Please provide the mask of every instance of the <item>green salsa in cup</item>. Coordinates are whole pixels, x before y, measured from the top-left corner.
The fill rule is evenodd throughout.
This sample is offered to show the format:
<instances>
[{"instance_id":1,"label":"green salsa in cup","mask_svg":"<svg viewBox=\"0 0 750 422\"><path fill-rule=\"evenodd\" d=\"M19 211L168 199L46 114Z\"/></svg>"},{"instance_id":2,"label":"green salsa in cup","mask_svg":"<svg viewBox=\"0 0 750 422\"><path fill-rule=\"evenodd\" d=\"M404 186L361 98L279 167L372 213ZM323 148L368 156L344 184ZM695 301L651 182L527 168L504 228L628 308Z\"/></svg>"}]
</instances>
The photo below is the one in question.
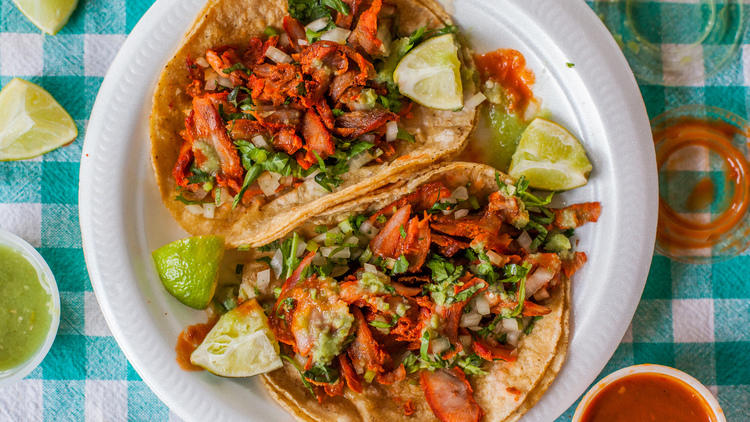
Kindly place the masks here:
<instances>
[{"instance_id":1,"label":"green salsa in cup","mask_svg":"<svg viewBox=\"0 0 750 422\"><path fill-rule=\"evenodd\" d=\"M33 248L20 238L0 230L0 386L7 381L22 378L37 366L45 356L55 336L59 322L59 297L53 276L45 262Z\"/></svg>"}]
</instances>

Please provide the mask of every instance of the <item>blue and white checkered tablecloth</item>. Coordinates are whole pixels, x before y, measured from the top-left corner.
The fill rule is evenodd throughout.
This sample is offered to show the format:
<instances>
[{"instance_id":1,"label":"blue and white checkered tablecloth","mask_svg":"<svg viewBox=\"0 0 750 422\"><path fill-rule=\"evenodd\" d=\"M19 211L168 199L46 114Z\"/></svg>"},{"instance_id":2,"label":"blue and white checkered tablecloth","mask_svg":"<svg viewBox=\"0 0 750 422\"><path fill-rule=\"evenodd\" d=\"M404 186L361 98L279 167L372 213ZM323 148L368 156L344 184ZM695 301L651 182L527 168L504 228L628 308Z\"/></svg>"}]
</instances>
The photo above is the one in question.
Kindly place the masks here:
<instances>
[{"instance_id":1,"label":"blue and white checkered tablecloth","mask_svg":"<svg viewBox=\"0 0 750 422\"><path fill-rule=\"evenodd\" d=\"M69 23L55 36L44 36L15 8L11 0L0 0L0 86L19 76L43 86L67 109L80 129L75 143L33 160L0 163L0 227L17 234L34 245L49 264L58 281L63 312L58 337L43 364L22 381L0 389L0 421L145 421L179 420L144 384L121 352L103 320L85 268L78 219L77 191L80 154L87 120L97 92L110 61L134 25L151 4L151 0L81 0ZM685 265L656 254L642 300L632 326L601 375L634 363L658 363L680 368L697 377L715 393L731 422L750 419L750 266L750 253L731 260L715 265ZM724 108L747 118L750 107L750 34L745 34L742 48L727 68L717 75L688 86L640 85L651 118L673 107L689 103L708 104ZM654 8L654 21L668 27L670 13L681 13L680 8L696 7L697 0L680 3L671 0ZM570 420L573 407L558 420Z\"/></svg>"}]
</instances>

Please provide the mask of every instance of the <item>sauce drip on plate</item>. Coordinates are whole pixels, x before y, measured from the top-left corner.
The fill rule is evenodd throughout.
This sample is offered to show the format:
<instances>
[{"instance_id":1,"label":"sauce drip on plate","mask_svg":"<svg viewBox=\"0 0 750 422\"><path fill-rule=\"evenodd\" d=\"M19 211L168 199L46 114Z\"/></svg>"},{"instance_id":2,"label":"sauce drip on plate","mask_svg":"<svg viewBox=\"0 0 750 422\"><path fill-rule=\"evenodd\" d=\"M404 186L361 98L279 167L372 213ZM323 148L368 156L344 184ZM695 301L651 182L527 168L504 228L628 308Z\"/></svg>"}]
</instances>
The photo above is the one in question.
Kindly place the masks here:
<instances>
[{"instance_id":1,"label":"sauce drip on plate","mask_svg":"<svg viewBox=\"0 0 750 422\"><path fill-rule=\"evenodd\" d=\"M663 374L645 373L639 373L620 378L603 388L592 400L584 412L580 422L617 422L650 421L711 422L716 421L709 406L699 393L687 384L675 378Z\"/></svg>"},{"instance_id":2,"label":"sauce drip on plate","mask_svg":"<svg viewBox=\"0 0 750 422\"><path fill-rule=\"evenodd\" d=\"M203 368L193 365L190 360L190 356L203 341L216 322L215 320L207 323L200 323L186 327L179 335L175 349L177 355L176 359L179 365L183 370L192 371L202 370Z\"/></svg>"}]
</instances>

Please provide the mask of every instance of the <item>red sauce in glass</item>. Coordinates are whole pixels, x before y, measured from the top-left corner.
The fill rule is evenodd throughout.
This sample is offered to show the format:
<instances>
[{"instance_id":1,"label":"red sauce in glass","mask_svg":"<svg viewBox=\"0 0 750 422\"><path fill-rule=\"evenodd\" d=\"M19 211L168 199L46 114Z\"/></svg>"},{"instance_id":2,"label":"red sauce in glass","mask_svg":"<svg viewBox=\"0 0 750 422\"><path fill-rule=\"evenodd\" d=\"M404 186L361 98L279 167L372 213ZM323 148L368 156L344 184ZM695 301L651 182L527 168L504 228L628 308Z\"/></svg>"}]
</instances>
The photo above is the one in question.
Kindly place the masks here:
<instances>
[{"instance_id":1,"label":"red sauce in glass","mask_svg":"<svg viewBox=\"0 0 750 422\"><path fill-rule=\"evenodd\" d=\"M660 244L668 248L701 248L715 245L744 218L750 204L750 181L747 177L750 172L748 164L742 151L735 147L732 142L733 136L740 131L733 126L722 122L712 122L695 119L686 119L664 129L654 132L654 140L658 147L656 151L657 165L660 170L672 155L681 149L693 146L702 147L718 155L725 162L726 168L725 174L727 186L734 185L734 191L727 208L724 212L707 223L698 222L681 216L661 198L659 204L659 219L657 233L657 238ZM709 179L708 184L702 181L694 188L693 199L695 206L704 205L713 201L713 184ZM691 207L689 197L687 207Z\"/></svg>"},{"instance_id":2,"label":"red sauce in glass","mask_svg":"<svg viewBox=\"0 0 750 422\"><path fill-rule=\"evenodd\" d=\"M483 81L490 79L500 84L506 91L510 100L508 107L508 111L518 111L522 113L528 104L534 99L533 93L530 87L535 81L535 77L532 71L526 68L526 62L523 54L518 51L511 49L498 49L498 50L479 55L475 55L475 62L481 77Z\"/></svg>"},{"instance_id":3,"label":"red sauce in glass","mask_svg":"<svg viewBox=\"0 0 750 422\"><path fill-rule=\"evenodd\" d=\"M687 384L675 378L663 374L641 373L627 376L619 379L604 387L592 400L584 411L580 422L622 422L645 421L715 422L716 419L708 404L699 393Z\"/></svg>"},{"instance_id":4,"label":"red sauce in glass","mask_svg":"<svg viewBox=\"0 0 750 422\"><path fill-rule=\"evenodd\" d=\"M192 371L203 370L199 367L194 365L190 362L190 357L193 352L202 342L208 333L216 323L215 322L201 323L186 327L180 334L175 347L176 355L176 359L179 365L183 370Z\"/></svg>"}]
</instances>

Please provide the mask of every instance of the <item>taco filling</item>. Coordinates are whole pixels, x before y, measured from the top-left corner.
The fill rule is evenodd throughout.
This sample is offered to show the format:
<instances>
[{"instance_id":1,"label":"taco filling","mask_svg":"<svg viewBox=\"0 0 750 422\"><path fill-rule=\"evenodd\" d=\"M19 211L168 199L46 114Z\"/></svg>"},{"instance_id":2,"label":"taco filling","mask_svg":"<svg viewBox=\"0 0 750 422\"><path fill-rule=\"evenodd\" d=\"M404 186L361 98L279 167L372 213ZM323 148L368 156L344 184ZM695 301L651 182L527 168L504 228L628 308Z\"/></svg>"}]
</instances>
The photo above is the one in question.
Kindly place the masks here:
<instances>
[{"instance_id":1,"label":"taco filling","mask_svg":"<svg viewBox=\"0 0 750 422\"><path fill-rule=\"evenodd\" d=\"M428 31L422 27L407 37L396 38L397 7L378 0L369 2L336 0L317 2L289 0L288 15L283 18L283 28L267 27L262 36L253 37L243 46L216 46L205 51L204 55L186 59L189 77L185 91L192 99L181 134L183 142L171 173L181 193L175 199L191 205L204 203L246 205L255 200L263 202L284 194L309 181L330 192L342 183L341 175L372 162L386 162L395 156L399 143L414 142L414 137L399 125L400 120L409 116L413 102L401 94L393 78L393 72L400 59L420 43L438 36L454 37L454 25Z\"/></svg>"},{"instance_id":2,"label":"taco filling","mask_svg":"<svg viewBox=\"0 0 750 422\"><path fill-rule=\"evenodd\" d=\"M498 189L485 197L472 196L470 186L449 187L439 180L426 183L380 209L348 216L337 224L315 226L308 236L298 232L263 247L257 263L245 265L238 302L254 298L264 304L270 326L282 347L282 357L298 369L302 382L320 403L345 393L346 388L360 394L369 383L389 386L411 377L420 385L429 408L440 421L479 420L485 413L473 396L472 381L489 373L489 361L515 362L523 339L551 310L547 305L586 260L586 253L575 250L574 229L588 222L596 222L602 209L599 203L584 203L557 209L550 207L551 196L540 197L530 192L524 179L510 185L497 176ZM403 411L409 414L412 403L406 402Z\"/></svg>"}]
</instances>

